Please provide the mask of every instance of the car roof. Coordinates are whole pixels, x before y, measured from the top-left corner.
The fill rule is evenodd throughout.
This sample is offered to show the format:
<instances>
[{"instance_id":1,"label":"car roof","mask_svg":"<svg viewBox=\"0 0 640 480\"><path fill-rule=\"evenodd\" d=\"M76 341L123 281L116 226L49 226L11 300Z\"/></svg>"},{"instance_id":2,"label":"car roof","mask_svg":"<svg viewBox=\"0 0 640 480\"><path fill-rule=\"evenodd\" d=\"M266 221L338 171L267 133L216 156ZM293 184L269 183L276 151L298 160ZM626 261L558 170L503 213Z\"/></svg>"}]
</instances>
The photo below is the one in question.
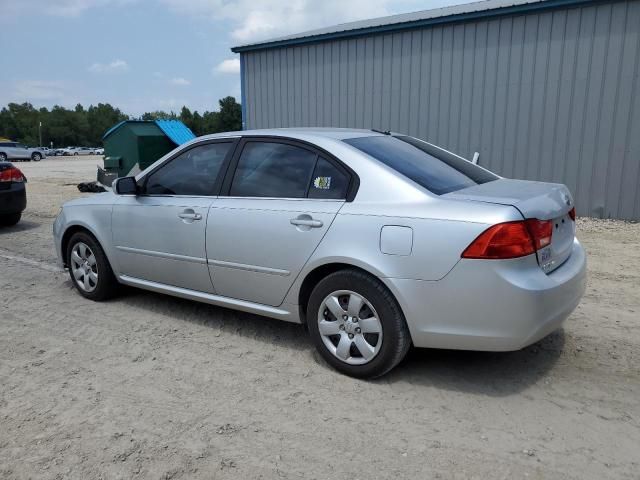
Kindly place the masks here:
<instances>
[{"instance_id":1,"label":"car roof","mask_svg":"<svg viewBox=\"0 0 640 480\"><path fill-rule=\"evenodd\" d=\"M302 139L308 139L313 137L337 140L342 140L361 137L374 136L381 136L385 134L371 130L359 129L320 127L297 127L293 128L280 128L268 129L248 130L220 133L198 137L198 141L207 138L235 137L240 136L272 136Z\"/></svg>"}]
</instances>

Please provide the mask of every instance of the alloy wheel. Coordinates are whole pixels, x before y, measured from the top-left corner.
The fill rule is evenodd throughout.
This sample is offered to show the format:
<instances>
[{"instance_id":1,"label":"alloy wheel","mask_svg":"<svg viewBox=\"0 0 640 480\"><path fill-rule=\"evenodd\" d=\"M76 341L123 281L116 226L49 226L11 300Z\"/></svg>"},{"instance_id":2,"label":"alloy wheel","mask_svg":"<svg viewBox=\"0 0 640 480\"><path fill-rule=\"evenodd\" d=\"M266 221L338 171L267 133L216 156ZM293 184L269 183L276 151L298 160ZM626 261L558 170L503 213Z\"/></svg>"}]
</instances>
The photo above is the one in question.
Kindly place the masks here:
<instances>
[{"instance_id":1,"label":"alloy wheel","mask_svg":"<svg viewBox=\"0 0 640 480\"><path fill-rule=\"evenodd\" d=\"M328 295L321 303L317 318L320 335L327 350L340 360L350 365L362 365L368 363L374 359L381 349L383 338L382 324L372 304L364 297L356 292L345 290L339 290Z\"/></svg>"},{"instance_id":2,"label":"alloy wheel","mask_svg":"<svg viewBox=\"0 0 640 480\"><path fill-rule=\"evenodd\" d=\"M78 242L74 246L71 253L70 264L73 276L79 288L87 293L91 293L96 289L98 282L98 271L96 258L89 246L82 242Z\"/></svg>"}]
</instances>

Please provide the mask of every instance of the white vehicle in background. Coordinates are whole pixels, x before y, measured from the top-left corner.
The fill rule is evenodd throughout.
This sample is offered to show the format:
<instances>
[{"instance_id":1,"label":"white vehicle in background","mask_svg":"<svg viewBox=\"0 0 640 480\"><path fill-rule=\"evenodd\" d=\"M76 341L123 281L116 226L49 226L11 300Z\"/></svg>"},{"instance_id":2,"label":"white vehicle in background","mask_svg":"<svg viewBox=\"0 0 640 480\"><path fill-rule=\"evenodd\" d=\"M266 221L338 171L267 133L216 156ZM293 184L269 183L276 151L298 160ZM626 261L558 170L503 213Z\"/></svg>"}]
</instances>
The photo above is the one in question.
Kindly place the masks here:
<instances>
[{"instance_id":1,"label":"white vehicle in background","mask_svg":"<svg viewBox=\"0 0 640 480\"><path fill-rule=\"evenodd\" d=\"M61 155L66 156L73 155L75 151L75 147L69 147L71 146L67 147L64 147L59 149L59 150L61 153Z\"/></svg>"},{"instance_id":2,"label":"white vehicle in background","mask_svg":"<svg viewBox=\"0 0 640 480\"><path fill-rule=\"evenodd\" d=\"M65 148L61 149L63 155L69 156L88 155L95 155L95 149L91 147L78 147L70 146Z\"/></svg>"},{"instance_id":3,"label":"white vehicle in background","mask_svg":"<svg viewBox=\"0 0 640 480\"><path fill-rule=\"evenodd\" d=\"M18 161L39 161L47 155L44 152L36 148L31 148L16 142L0 142L0 162L15 160Z\"/></svg>"},{"instance_id":4,"label":"white vehicle in background","mask_svg":"<svg viewBox=\"0 0 640 480\"><path fill-rule=\"evenodd\" d=\"M99 147L94 149L94 154L97 155L104 155L104 149L103 147Z\"/></svg>"}]
</instances>

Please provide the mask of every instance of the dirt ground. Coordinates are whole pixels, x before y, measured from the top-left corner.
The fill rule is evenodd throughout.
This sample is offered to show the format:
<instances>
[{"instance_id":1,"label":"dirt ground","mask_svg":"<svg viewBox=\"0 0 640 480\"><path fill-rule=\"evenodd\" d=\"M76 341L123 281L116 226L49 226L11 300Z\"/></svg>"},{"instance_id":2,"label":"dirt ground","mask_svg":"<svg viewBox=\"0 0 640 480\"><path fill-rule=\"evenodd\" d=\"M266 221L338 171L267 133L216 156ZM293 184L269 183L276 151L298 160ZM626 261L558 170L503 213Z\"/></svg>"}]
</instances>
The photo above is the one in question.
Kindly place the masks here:
<instances>
[{"instance_id":1,"label":"dirt ground","mask_svg":"<svg viewBox=\"0 0 640 480\"><path fill-rule=\"evenodd\" d=\"M80 195L75 183L94 179L98 157L48 159L38 163L18 164L28 177L29 206L21 223L0 233L0 478L89 479L109 478L194 479L256 478L365 479L561 478L566 479L640 478L640 224L579 219L578 234L589 254L589 291L561 330L523 351L502 354L415 349L395 371L377 381L359 381L337 374L318 357L301 326L132 289L104 305L89 302L75 292L66 273L56 270L50 225L63 201Z\"/></svg>"}]
</instances>

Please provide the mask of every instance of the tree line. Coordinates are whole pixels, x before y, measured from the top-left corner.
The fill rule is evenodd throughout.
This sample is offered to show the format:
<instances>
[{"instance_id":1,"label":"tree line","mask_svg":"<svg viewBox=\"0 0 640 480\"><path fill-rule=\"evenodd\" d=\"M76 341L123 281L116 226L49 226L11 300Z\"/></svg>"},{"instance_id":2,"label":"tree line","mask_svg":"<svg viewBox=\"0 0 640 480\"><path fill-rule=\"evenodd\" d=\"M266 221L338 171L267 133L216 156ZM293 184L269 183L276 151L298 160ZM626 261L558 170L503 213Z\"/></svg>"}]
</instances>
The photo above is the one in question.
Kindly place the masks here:
<instances>
[{"instance_id":1,"label":"tree line","mask_svg":"<svg viewBox=\"0 0 640 480\"><path fill-rule=\"evenodd\" d=\"M10 103L0 111L0 136L31 146L49 146L53 143L54 147L72 146L102 146L102 137L106 131L114 125L124 120L144 120L173 119L182 120L198 137L205 134L229 131L242 130L241 107L234 97L229 96L219 100L219 111L206 111L201 114L197 111L192 112L184 105L179 113L160 111L147 112L139 117L128 116L119 109L107 103L90 106L86 108L79 104L72 110L56 105L50 110L44 107L37 109L30 103ZM40 145L40 133L42 137L42 145Z\"/></svg>"}]
</instances>

